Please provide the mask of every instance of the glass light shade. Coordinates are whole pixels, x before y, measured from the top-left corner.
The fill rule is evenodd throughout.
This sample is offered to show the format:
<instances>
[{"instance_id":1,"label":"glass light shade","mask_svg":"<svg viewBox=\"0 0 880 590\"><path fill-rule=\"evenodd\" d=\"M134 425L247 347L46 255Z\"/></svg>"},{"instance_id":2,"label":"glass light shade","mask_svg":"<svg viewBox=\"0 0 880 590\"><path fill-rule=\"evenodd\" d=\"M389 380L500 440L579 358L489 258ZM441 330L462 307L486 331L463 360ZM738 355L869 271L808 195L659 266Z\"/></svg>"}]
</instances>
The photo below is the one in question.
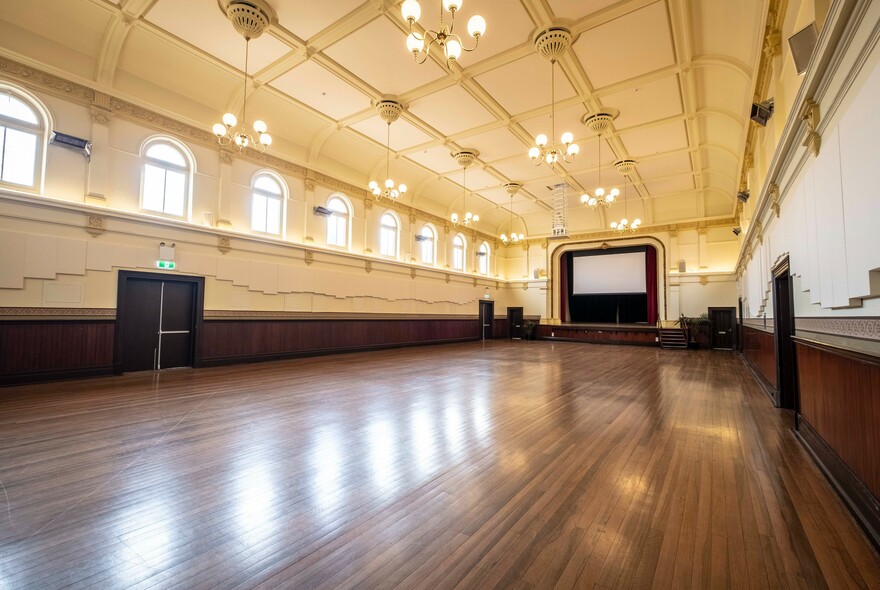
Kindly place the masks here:
<instances>
[{"instance_id":1,"label":"glass light shade","mask_svg":"<svg viewBox=\"0 0 880 590\"><path fill-rule=\"evenodd\" d=\"M261 120L255 120L253 124L254 131L260 134L267 132L267 126L265 122Z\"/></svg>"},{"instance_id":2,"label":"glass light shade","mask_svg":"<svg viewBox=\"0 0 880 590\"><path fill-rule=\"evenodd\" d=\"M533 147L531 148L530 148L528 153L529 157L533 160L537 160L540 156L540 149L537 147Z\"/></svg>"},{"instance_id":3,"label":"glass light shade","mask_svg":"<svg viewBox=\"0 0 880 590\"><path fill-rule=\"evenodd\" d=\"M537 134L535 141L537 146L542 148L546 146L547 144L548 139L546 135L544 134L539 134L538 136Z\"/></svg>"},{"instance_id":4,"label":"glass light shade","mask_svg":"<svg viewBox=\"0 0 880 590\"><path fill-rule=\"evenodd\" d=\"M548 164L552 164L556 163L558 159L558 155L555 151L551 151L546 154L545 159Z\"/></svg>"},{"instance_id":5,"label":"glass light shade","mask_svg":"<svg viewBox=\"0 0 880 590\"><path fill-rule=\"evenodd\" d=\"M596 206L598 202L595 198L590 198L588 201L588 205L592 207Z\"/></svg>"},{"instance_id":6,"label":"glass light shade","mask_svg":"<svg viewBox=\"0 0 880 590\"><path fill-rule=\"evenodd\" d=\"M500 239L504 242L506 242L508 239L506 235L507 234L502 233L500 236Z\"/></svg>"},{"instance_id":7,"label":"glass light shade","mask_svg":"<svg viewBox=\"0 0 880 590\"><path fill-rule=\"evenodd\" d=\"M628 225L628 220L627 218L623 218L621 221L621 225L625 225L624 226Z\"/></svg>"},{"instance_id":8,"label":"glass light shade","mask_svg":"<svg viewBox=\"0 0 880 590\"><path fill-rule=\"evenodd\" d=\"M612 229L616 229L618 225L619 224L615 221L611 222L610 226Z\"/></svg>"},{"instance_id":9,"label":"glass light shade","mask_svg":"<svg viewBox=\"0 0 880 590\"><path fill-rule=\"evenodd\" d=\"M566 145L571 144L573 141L573 134L570 132L566 132L562 134L561 139L562 143Z\"/></svg>"},{"instance_id":10,"label":"glass light shade","mask_svg":"<svg viewBox=\"0 0 880 590\"><path fill-rule=\"evenodd\" d=\"M264 133L260 135L260 137L259 141L261 145L266 146L267 146L271 145L272 141L272 137L268 133Z\"/></svg>"},{"instance_id":11,"label":"glass light shade","mask_svg":"<svg viewBox=\"0 0 880 590\"><path fill-rule=\"evenodd\" d=\"M615 188L612 188L610 192L610 195L615 197L619 195L620 193L619 189Z\"/></svg>"},{"instance_id":12,"label":"glass light shade","mask_svg":"<svg viewBox=\"0 0 880 590\"><path fill-rule=\"evenodd\" d=\"M589 199L588 195L584 194L583 193L580 197L580 201L582 204L586 204L589 200Z\"/></svg>"},{"instance_id":13,"label":"glass light shade","mask_svg":"<svg viewBox=\"0 0 880 590\"><path fill-rule=\"evenodd\" d=\"M641 224L641 220L638 218L636 218L633 222L633 224L634 226L639 225Z\"/></svg>"},{"instance_id":14,"label":"glass light shade","mask_svg":"<svg viewBox=\"0 0 880 590\"><path fill-rule=\"evenodd\" d=\"M472 213L468 211L468 212L465 213L465 219L470 219L473 217Z\"/></svg>"},{"instance_id":15,"label":"glass light shade","mask_svg":"<svg viewBox=\"0 0 880 590\"><path fill-rule=\"evenodd\" d=\"M447 59L453 60L457 60L460 56L462 52L462 46L456 39L451 39L447 41L445 46Z\"/></svg>"},{"instance_id":16,"label":"glass light shade","mask_svg":"<svg viewBox=\"0 0 880 590\"><path fill-rule=\"evenodd\" d=\"M390 197L393 199L395 199L399 197L399 193L396 189L392 189L390 193Z\"/></svg>"},{"instance_id":17,"label":"glass light shade","mask_svg":"<svg viewBox=\"0 0 880 590\"><path fill-rule=\"evenodd\" d=\"M235 144L242 148L246 147L249 142L247 136L240 133L237 133L234 137Z\"/></svg>"},{"instance_id":18,"label":"glass light shade","mask_svg":"<svg viewBox=\"0 0 880 590\"><path fill-rule=\"evenodd\" d=\"M518 236L518 238L520 241L524 240L524 234L520 233Z\"/></svg>"},{"instance_id":19,"label":"glass light shade","mask_svg":"<svg viewBox=\"0 0 880 590\"><path fill-rule=\"evenodd\" d=\"M579 145L573 143L567 147L567 154L571 156L576 156L579 152Z\"/></svg>"},{"instance_id":20,"label":"glass light shade","mask_svg":"<svg viewBox=\"0 0 880 590\"><path fill-rule=\"evenodd\" d=\"M605 199L606 202L608 203L612 203L614 202L616 198L614 194L612 193L608 195Z\"/></svg>"},{"instance_id":21,"label":"glass light shade","mask_svg":"<svg viewBox=\"0 0 880 590\"><path fill-rule=\"evenodd\" d=\"M221 137L226 134L227 129L226 126L220 123L215 123L212 128L213 133L218 137Z\"/></svg>"},{"instance_id":22,"label":"glass light shade","mask_svg":"<svg viewBox=\"0 0 880 590\"><path fill-rule=\"evenodd\" d=\"M378 183L375 188L372 189L372 194L376 196L379 196L381 193L381 191L378 185Z\"/></svg>"},{"instance_id":23,"label":"glass light shade","mask_svg":"<svg viewBox=\"0 0 880 590\"><path fill-rule=\"evenodd\" d=\"M404 184L400 184L402 185L399 185L398 189L401 194L406 193L408 189L406 185Z\"/></svg>"},{"instance_id":24,"label":"glass light shade","mask_svg":"<svg viewBox=\"0 0 880 590\"><path fill-rule=\"evenodd\" d=\"M374 180L372 181L370 181L369 185L368 185L371 190L378 188L378 183Z\"/></svg>"},{"instance_id":25,"label":"glass light shade","mask_svg":"<svg viewBox=\"0 0 880 590\"><path fill-rule=\"evenodd\" d=\"M480 218L479 215L475 214L472 217L474 223L478 222Z\"/></svg>"},{"instance_id":26,"label":"glass light shade","mask_svg":"<svg viewBox=\"0 0 880 590\"><path fill-rule=\"evenodd\" d=\"M406 44L409 51L415 53L423 50L424 46L424 40L419 38L412 32L407 38Z\"/></svg>"},{"instance_id":27,"label":"glass light shade","mask_svg":"<svg viewBox=\"0 0 880 590\"><path fill-rule=\"evenodd\" d=\"M457 223L459 219L459 217L457 213L452 213L450 217L450 218L453 223Z\"/></svg>"},{"instance_id":28,"label":"glass light shade","mask_svg":"<svg viewBox=\"0 0 880 590\"><path fill-rule=\"evenodd\" d=\"M482 16L478 15L474 15L469 19L467 28L470 36L477 38L481 36L485 33L486 27L486 21Z\"/></svg>"},{"instance_id":29,"label":"glass light shade","mask_svg":"<svg viewBox=\"0 0 880 590\"><path fill-rule=\"evenodd\" d=\"M389 189L393 188L394 184L393 180L389 178L385 180L385 187Z\"/></svg>"},{"instance_id":30,"label":"glass light shade","mask_svg":"<svg viewBox=\"0 0 880 590\"><path fill-rule=\"evenodd\" d=\"M225 113L222 118L222 123L228 127L236 126L237 122L237 118L233 114L229 113Z\"/></svg>"},{"instance_id":31,"label":"glass light shade","mask_svg":"<svg viewBox=\"0 0 880 590\"><path fill-rule=\"evenodd\" d=\"M594 192L596 196L600 198L604 196L605 194L604 188L600 187L597 187Z\"/></svg>"},{"instance_id":32,"label":"glass light shade","mask_svg":"<svg viewBox=\"0 0 880 590\"><path fill-rule=\"evenodd\" d=\"M421 12L421 8L417 0L406 0L402 5L401 10L404 20L408 21L417 22L420 17Z\"/></svg>"},{"instance_id":33,"label":"glass light shade","mask_svg":"<svg viewBox=\"0 0 880 590\"><path fill-rule=\"evenodd\" d=\"M451 11L456 11L460 9L462 4L462 0L443 0L443 8L448 11L453 12Z\"/></svg>"}]
</instances>

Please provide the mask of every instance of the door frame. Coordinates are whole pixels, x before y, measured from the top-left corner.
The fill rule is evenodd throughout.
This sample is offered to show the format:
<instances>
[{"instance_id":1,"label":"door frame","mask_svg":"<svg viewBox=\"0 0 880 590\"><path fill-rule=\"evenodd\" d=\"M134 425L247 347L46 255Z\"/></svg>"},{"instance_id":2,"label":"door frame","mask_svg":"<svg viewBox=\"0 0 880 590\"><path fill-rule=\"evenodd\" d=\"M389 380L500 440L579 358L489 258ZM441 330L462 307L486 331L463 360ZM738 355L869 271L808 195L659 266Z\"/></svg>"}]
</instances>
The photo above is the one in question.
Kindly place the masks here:
<instances>
[{"instance_id":1,"label":"door frame","mask_svg":"<svg viewBox=\"0 0 880 590\"><path fill-rule=\"evenodd\" d=\"M193 324L191 328L191 350L193 367L201 367L201 334L204 312L204 277L151 272L118 270L116 319L113 364L113 374L122 374L124 350L124 331L123 321L125 306L125 299L128 282L131 279L186 283L194 284L193 311Z\"/></svg>"},{"instance_id":2,"label":"door frame","mask_svg":"<svg viewBox=\"0 0 880 590\"><path fill-rule=\"evenodd\" d=\"M523 307L522 307L507 307L507 317L508 339L517 339L521 340L523 336L524 309ZM520 320L521 323L518 330L517 329L513 322L514 321L512 317L518 310L519 314Z\"/></svg>"},{"instance_id":3,"label":"door frame","mask_svg":"<svg viewBox=\"0 0 880 590\"><path fill-rule=\"evenodd\" d=\"M479 302L479 308L478 319L480 327L481 340L494 339L494 301L482 299ZM486 337L487 328L489 332L489 338Z\"/></svg>"},{"instance_id":4,"label":"door frame","mask_svg":"<svg viewBox=\"0 0 880 590\"><path fill-rule=\"evenodd\" d=\"M795 314L793 296L793 287L788 255L772 268L772 286L775 352L776 356L777 384L777 406L782 408L795 410L795 416L799 410L798 380L797 367L793 337L795 330ZM780 287L785 284L784 293L780 293Z\"/></svg>"},{"instance_id":5,"label":"door frame","mask_svg":"<svg viewBox=\"0 0 880 590\"><path fill-rule=\"evenodd\" d=\"M732 313L732 320L730 330L731 340L731 346L729 350L737 350L737 324L736 307L708 307L708 314L710 322L710 347L715 350L716 346L716 339L717 331L714 324L713 311L726 311ZM728 349L719 349L723 351Z\"/></svg>"}]
</instances>

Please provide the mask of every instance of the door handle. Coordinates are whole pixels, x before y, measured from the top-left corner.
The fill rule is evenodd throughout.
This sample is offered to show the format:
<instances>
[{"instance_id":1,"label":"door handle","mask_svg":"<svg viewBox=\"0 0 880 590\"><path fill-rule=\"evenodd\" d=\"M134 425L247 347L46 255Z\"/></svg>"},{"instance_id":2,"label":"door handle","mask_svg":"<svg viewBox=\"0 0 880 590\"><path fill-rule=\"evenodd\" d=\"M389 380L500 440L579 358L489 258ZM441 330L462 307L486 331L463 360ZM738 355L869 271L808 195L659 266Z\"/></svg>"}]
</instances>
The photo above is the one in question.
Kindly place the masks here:
<instances>
[{"instance_id":1,"label":"door handle","mask_svg":"<svg viewBox=\"0 0 880 590\"><path fill-rule=\"evenodd\" d=\"M724 331L718 331L718 334L725 334L728 332Z\"/></svg>"}]
</instances>

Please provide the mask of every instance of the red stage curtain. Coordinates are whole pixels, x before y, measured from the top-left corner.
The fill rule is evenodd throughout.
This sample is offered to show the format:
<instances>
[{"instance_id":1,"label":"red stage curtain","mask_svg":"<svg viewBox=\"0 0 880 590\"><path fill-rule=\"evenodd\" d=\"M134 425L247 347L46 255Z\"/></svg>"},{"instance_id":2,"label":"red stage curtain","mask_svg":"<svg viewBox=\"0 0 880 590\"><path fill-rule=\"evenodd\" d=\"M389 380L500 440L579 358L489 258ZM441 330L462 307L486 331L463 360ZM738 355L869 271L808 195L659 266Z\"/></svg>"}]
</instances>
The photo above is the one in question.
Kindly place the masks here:
<instances>
[{"instance_id":1,"label":"red stage curtain","mask_svg":"<svg viewBox=\"0 0 880 590\"><path fill-rule=\"evenodd\" d=\"M560 257L559 266L558 271L560 275L560 320L563 322L569 322L568 309L568 293L569 275L571 271L571 252L565 252Z\"/></svg>"},{"instance_id":2,"label":"red stage curtain","mask_svg":"<svg viewBox=\"0 0 880 590\"><path fill-rule=\"evenodd\" d=\"M652 246L647 246L645 258L646 260L646 282L647 304L647 320L648 324L656 324L658 317L657 278L657 256L656 249Z\"/></svg>"}]
</instances>

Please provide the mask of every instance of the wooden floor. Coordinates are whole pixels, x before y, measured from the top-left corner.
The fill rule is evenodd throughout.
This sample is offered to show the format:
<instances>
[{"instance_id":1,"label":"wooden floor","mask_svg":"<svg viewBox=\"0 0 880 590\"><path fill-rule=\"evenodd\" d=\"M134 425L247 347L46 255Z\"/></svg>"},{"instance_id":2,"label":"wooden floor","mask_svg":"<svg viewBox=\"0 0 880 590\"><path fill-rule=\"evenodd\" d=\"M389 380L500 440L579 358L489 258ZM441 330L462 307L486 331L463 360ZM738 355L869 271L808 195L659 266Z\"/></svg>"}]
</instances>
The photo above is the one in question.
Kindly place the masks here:
<instances>
[{"instance_id":1,"label":"wooden floor","mask_svg":"<svg viewBox=\"0 0 880 590\"><path fill-rule=\"evenodd\" d=\"M558 588L880 588L880 561L791 432L792 415L773 409L733 353L565 343L498 341L405 349L200 370L181 370L0 390L0 588Z\"/></svg>"}]
</instances>

